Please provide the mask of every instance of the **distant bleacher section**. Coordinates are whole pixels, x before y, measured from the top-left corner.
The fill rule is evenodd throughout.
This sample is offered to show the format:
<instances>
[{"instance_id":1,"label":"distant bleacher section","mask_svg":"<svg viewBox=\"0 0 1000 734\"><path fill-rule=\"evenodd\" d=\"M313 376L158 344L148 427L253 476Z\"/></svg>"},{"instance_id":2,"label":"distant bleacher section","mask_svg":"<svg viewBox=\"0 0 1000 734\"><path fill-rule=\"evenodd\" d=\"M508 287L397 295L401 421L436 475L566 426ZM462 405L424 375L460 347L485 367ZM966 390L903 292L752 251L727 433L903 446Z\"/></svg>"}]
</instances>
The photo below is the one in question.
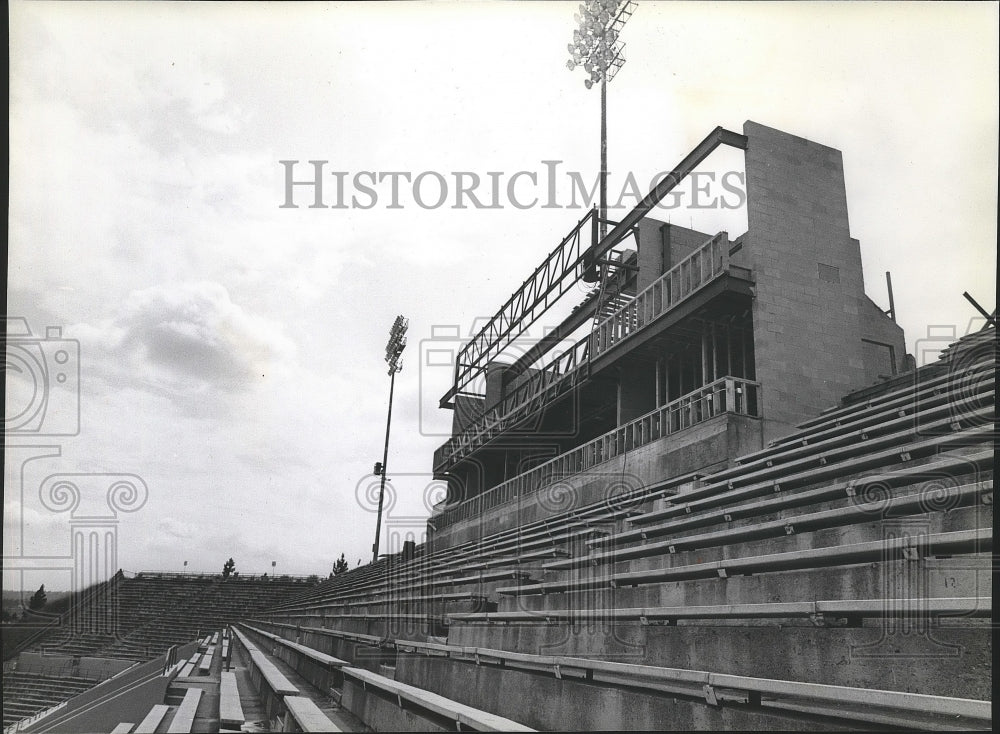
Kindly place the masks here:
<instances>
[{"instance_id":1,"label":"distant bleacher section","mask_svg":"<svg viewBox=\"0 0 1000 734\"><path fill-rule=\"evenodd\" d=\"M26 650L63 655L82 655L147 660L162 654L173 645L184 643L243 618L314 585L304 578L278 577L268 579L235 577L223 580L221 576L141 572L132 577L121 572L110 582L106 597L101 597L99 609L76 610L40 639L34 641ZM113 611L113 622L108 619L107 608Z\"/></svg>"},{"instance_id":2,"label":"distant bleacher section","mask_svg":"<svg viewBox=\"0 0 1000 734\"><path fill-rule=\"evenodd\" d=\"M298 577L252 578L189 575L143 572L130 577L120 572L95 593L81 595L84 600L83 608L73 607L30 641L19 657L4 663L4 727L32 716L89 689L130 663L152 660L172 648L202 637L203 646L194 650L178 671L182 677L208 675L217 657L228 655L228 637L220 644L219 629L314 585L316 581ZM65 669L50 671L57 663ZM84 660L82 673L79 661ZM101 666L110 666L108 673Z\"/></svg>"},{"instance_id":3,"label":"distant bleacher section","mask_svg":"<svg viewBox=\"0 0 1000 734\"><path fill-rule=\"evenodd\" d=\"M58 674L47 675L13 670L9 672L5 670L3 677L3 724L5 728L17 721L28 718L71 698L93 687L98 682L92 679Z\"/></svg>"}]
</instances>

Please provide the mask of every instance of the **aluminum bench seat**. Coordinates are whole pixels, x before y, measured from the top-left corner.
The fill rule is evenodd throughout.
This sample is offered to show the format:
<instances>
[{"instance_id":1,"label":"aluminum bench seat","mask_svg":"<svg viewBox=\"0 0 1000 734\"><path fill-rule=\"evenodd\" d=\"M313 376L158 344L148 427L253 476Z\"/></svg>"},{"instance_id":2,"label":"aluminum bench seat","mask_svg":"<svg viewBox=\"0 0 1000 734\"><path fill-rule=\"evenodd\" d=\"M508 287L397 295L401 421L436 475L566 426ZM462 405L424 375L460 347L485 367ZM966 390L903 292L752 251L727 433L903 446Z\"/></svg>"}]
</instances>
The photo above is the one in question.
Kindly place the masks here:
<instances>
[{"instance_id":1,"label":"aluminum bench seat","mask_svg":"<svg viewBox=\"0 0 1000 734\"><path fill-rule=\"evenodd\" d=\"M783 476L791 471L808 467L823 466L833 462L841 463L856 457L863 458L875 452L911 442L923 432L934 434L938 431L948 430L954 433L962 433L956 426L957 422L951 416L918 427L911 425L909 429L868 439L863 442L840 446L786 462L741 473L726 480L716 480L714 475L709 477L706 485L690 492L688 496L694 496L724 489L732 489L740 485L752 483ZM996 412L991 408L970 412L962 416L963 421L987 420Z\"/></svg>"},{"instance_id":2,"label":"aluminum bench seat","mask_svg":"<svg viewBox=\"0 0 1000 734\"><path fill-rule=\"evenodd\" d=\"M160 725L169 710L169 705L158 704L153 706L147 714L134 730L134 734L154 734L156 730Z\"/></svg>"},{"instance_id":3,"label":"aluminum bench seat","mask_svg":"<svg viewBox=\"0 0 1000 734\"><path fill-rule=\"evenodd\" d=\"M887 489L907 486L927 478L956 477L992 470L994 453L988 451L960 457L943 456L941 460L927 464L840 482L816 488L759 499L737 505L727 505L696 511L658 524L643 525L639 528L588 541L588 545L594 548L642 540L678 532L751 517L758 515L851 496L863 495L869 486Z\"/></svg>"},{"instance_id":4,"label":"aluminum bench seat","mask_svg":"<svg viewBox=\"0 0 1000 734\"><path fill-rule=\"evenodd\" d=\"M182 734L191 732L193 728L198 707L203 691L201 688L189 688L185 693L183 700L175 712L173 717L168 726L167 730L167 734Z\"/></svg>"},{"instance_id":5,"label":"aluminum bench seat","mask_svg":"<svg viewBox=\"0 0 1000 734\"><path fill-rule=\"evenodd\" d=\"M914 556L922 551L925 555L986 553L992 549L992 528L929 534L920 537L919 542L913 537L900 537L883 540L783 552L613 574L562 582L545 582L497 589L499 594L513 596L531 594L542 594L603 588L615 588L665 582L715 578L866 563L875 563Z\"/></svg>"},{"instance_id":6,"label":"aluminum bench seat","mask_svg":"<svg viewBox=\"0 0 1000 734\"><path fill-rule=\"evenodd\" d=\"M300 692L297 687L275 666L273 662L248 639L245 634L237 629L233 629L234 635L248 652L252 665L252 669L257 671L258 676L250 676L252 680L256 677L261 681L265 682L273 693L279 696L296 695ZM255 685L259 680L254 680Z\"/></svg>"},{"instance_id":7,"label":"aluminum bench seat","mask_svg":"<svg viewBox=\"0 0 1000 734\"><path fill-rule=\"evenodd\" d=\"M659 621L674 623L681 620L780 619L806 618L818 620L824 615L834 618L882 618L895 615L911 617L916 616L992 617L992 597L953 597L955 598L830 600L712 605L570 609L465 613L455 613L447 615L448 624L550 624L597 621L611 622L632 621L645 623Z\"/></svg>"},{"instance_id":8,"label":"aluminum bench seat","mask_svg":"<svg viewBox=\"0 0 1000 734\"><path fill-rule=\"evenodd\" d=\"M634 524L650 523L707 508L720 506L743 499L754 498L797 487L808 486L828 479L839 479L846 475L938 454L941 450L954 446L965 446L990 442L992 426L982 426L903 445L832 464L823 465L772 480L767 480L729 490L725 485L709 485L692 490L676 498L676 503L662 509L652 511L631 519Z\"/></svg>"},{"instance_id":9,"label":"aluminum bench seat","mask_svg":"<svg viewBox=\"0 0 1000 734\"><path fill-rule=\"evenodd\" d=\"M564 570L587 565L595 565L645 557L769 538L777 538L792 534L873 521L889 514L894 517L929 513L927 497L920 493L850 505L844 507L797 515L754 524L728 528L635 546L622 547L577 558L552 562L543 565L544 570ZM948 508L953 509L974 503L980 495L992 495L993 485L992 480L953 487L949 497Z\"/></svg>"},{"instance_id":10,"label":"aluminum bench seat","mask_svg":"<svg viewBox=\"0 0 1000 734\"><path fill-rule=\"evenodd\" d=\"M285 696L284 701L287 708L284 731L313 732L339 732L344 731L335 725L323 711L310 698L299 696Z\"/></svg>"},{"instance_id":11,"label":"aluminum bench seat","mask_svg":"<svg viewBox=\"0 0 1000 734\"><path fill-rule=\"evenodd\" d=\"M478 731L536 731L512 720L463 704L440 695L414 686L396 681L360 668L344 668L345 677L355 680L364 687L373 687L400 699L404 699L430 711L454 721L456 730L471 729Z\"/></svg>"},{"instance_id":12,"label":"aluminum bench seat","mask_svg":"<svg viewBox=\"0 0 1000 734\"><path fill-rule=\"evenodd\" d=\"M740 475L755 468L770 467L784 463L791 459L806 456L826 449L865 441L874 436L890 433L895 429L920 421L922 425L954 416L953 396L942 394L936 401L936 406L921 406L920 410L908 409L893 409L885 415L879 414L866 421L858 421L829 429L822 434L804 435L795 441L795 445L785 445L740 457L737 466L713 474L711 479L715 481ZM969 398L973 402L980 398L986 399L993 391L991 385L989 390Z\"/></svg>"},{"instance_id":13,"label":"aluminum bench seat","mask_svg":"<svg viewBox=\"0 0 1000 734\"><path fill-rule=\"evenodd\" d=\"M240 699L235 672L226 671L221 674L220 687L220 723L222 727L230 729L241 729L245 721L245 717Z\"/></svg>"}]
</instances>

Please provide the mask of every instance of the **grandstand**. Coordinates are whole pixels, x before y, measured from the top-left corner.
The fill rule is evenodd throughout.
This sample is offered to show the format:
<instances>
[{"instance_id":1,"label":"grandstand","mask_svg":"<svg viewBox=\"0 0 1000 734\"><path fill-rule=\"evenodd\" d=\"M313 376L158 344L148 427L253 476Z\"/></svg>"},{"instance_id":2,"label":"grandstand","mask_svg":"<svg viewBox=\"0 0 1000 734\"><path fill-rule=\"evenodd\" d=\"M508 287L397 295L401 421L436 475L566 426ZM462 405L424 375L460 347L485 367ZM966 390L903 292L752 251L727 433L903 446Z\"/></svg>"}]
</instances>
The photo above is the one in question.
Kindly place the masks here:
<instances>
[{"instance_id":1,"label":"grandstand","mask_svg":"<svg viewBox=\"0 0 1000 734\"><path fill-rule=\"evenodd\" d=\"M654 221L647 213L670 189L669 179L601 238L595 213L584 218L511 300L521 312L501 311L461 352L444 406L455 410L453 435L434 455L434 471L450 490L428 521L428 539L319 584L237 583L160 574L114 580L116 639L59 630L31 649L125 658L136 663L22 728L28 731L204 731L732 729L986 730L991 728L992 515L997 345L993 320L944 348L937 360L918 368L905 353L902 331L864 292L858 241L850 237L840 153L749 121L740 135L718 128L676 167L679 180L720 144L746 151L748 231L736 239ZM551 334L508 363L504 351L537 317L537 302L582 281L592 289ZM94 595L88 607L107 618L106 596Z\"/></svg>"},{"instance_id":2,"label":"grandstand","mask_svg":"<svg viewBox=\"0 0 1000 734\"><path fill-rule=\"evenodd\" d=\"M314 579L279 577L267 579L144 572L132 575L119 571L111 580L88 590L67 612L52 619L14 651L13 659L4 663L4 727L63 703L135 664L148 662L165 655L172 648L202 638L207 630L216 630L252 615L316 583Z\"/></svg>"}]
</instances>

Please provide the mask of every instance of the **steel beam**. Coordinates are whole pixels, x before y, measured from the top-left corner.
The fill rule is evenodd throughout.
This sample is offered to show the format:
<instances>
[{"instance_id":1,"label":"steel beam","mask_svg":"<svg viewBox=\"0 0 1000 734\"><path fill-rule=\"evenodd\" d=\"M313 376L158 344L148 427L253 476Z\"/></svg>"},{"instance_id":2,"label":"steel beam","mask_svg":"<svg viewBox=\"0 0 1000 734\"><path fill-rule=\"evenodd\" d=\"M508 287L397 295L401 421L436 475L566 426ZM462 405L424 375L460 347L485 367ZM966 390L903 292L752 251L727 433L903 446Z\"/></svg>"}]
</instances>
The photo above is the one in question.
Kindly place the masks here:
<instances>
[{"instance_id":1,"label":"steel beam","mask_svg":"<svg viewBox=\"0 0 1000 734\"><path fill-rule=\"evenodd\" d=\"M598 261L619 242L668 194L702 161L721 144L746 150L748 144L746 136L717 127L638 203L609 233L598 240L597 231L599 218L592 209L508 300L484 328L463 347L456 362L455 383L440 400L440 407L452 407L451 400L484 371L489 361L497 356L521 333L533 323L581 277L588 282L595 282L598 277ZM591 245L583 250L582 239L586 233L588 219L591 231Z\"/></svg>"},{"instance_id":2,"label":"steel beam","mask_svg":"<svg viewBox=\"0 0 1000 734\"><path fill-rule=\"evenodd\" d=\"M577 272L582 262L583 238L589 235L591 244L597 241L597 214L591 209L574 228L522 284L492 318L486 326L461 349L456 362L455 383L441 399L440 407L450 407L450 400L459 393L478 375L484 372L489 361L494 358L568 291L579 279Z\"/></svg>"},{"instance_id":3,"label":"steel beam","mask_svg":"<svg viewBox=\"0 0 1000 734\"><path fill-rule=\"evenodd\" d=\"M558 326L540 339L520 358L504 371L505 384L522 374L546 354L554 346L570 336L581 326L596 316L600 298L595 294L586 300ZM625 265L614 277L613 287L616 293L621 293L631 276L631 266Z\"/></svg>"},{"instance_id":4,"label":"steel beam","mask_svg":"<svg viewBox=\"0 0 1000 734\"><path fill-rule=\"evenodd\" d=\"M748 144L747 137L718 126L700 143L665 177L603 238L588 249L584 254L584 281L595 282L598 276L596 262L635 226L700 163L720 145L728 145L746 151Z\"/></svg>"}]
</instances>

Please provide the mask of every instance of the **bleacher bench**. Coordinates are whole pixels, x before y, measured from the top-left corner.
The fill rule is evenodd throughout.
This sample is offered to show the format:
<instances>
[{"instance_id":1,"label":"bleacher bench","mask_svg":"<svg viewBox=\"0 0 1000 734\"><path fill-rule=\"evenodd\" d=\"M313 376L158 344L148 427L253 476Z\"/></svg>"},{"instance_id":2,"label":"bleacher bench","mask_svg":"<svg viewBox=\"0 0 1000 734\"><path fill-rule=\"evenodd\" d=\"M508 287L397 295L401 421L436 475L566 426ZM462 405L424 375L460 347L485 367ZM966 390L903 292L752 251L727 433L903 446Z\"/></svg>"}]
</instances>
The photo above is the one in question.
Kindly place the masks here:
<instances>
[{"instance_id":1,"label":"bleacher bench","mask_svg":"<svg viewBox=\"0 0 1000 734\"><path fill-rule=\"evenodd\" d=\"M294 731L303 732L339 732L343 730L335 725L311 699L300 696L288 696L283 699L288 711L285 718L283 731L290 732Z\"/></svg>"},{"instance_id":2,"label":"bleacher bench","mask_svg":"<svg viewBox=\"0 0 1000 734\"><path fill-rule=\"evenodd\" d=\"M343 669L345 680L349 678L360 683L364 687L370 686L440 715L454 721L457 729L470 728L479 731L536 731L515 721L468 706L423 689L396 681L363 669L347 667Z\"/></svg>"},{"instance_id":3,"label":"bleacher bench","mask_svg":"<svg viewBox=\"0 0 1000 734\"><path fill-rule=\"evenodd\" d=\"M203 692L201 688L189 688L186 692L182 701L175 712L174 716L167 729L167 734L185 734L191 732L193 727L195 718L200 700Z\"/></svg>"},{"instance_id":4,"label":"bleacher bench","mask_svg":"<svg viewBox=\"0 0 1000 734\"><path fill-rule=\"evenodd\" d=\"M153 734L159 726L170 707L161 703L153 706L144 718L135 729L134 734Z\"/></svg>"},{"instance_id":5,"label":"bleacher bench","mask_svg":"<svg viewBox=\"0 0 1000 734\"><path fill-rule=\"evenodd\" d=\"M243 712L238 689L236 674L230 670L221 673L220 688L220 725L225 728L240 729L246 720Z\"/></svg>"}]
</instances>

